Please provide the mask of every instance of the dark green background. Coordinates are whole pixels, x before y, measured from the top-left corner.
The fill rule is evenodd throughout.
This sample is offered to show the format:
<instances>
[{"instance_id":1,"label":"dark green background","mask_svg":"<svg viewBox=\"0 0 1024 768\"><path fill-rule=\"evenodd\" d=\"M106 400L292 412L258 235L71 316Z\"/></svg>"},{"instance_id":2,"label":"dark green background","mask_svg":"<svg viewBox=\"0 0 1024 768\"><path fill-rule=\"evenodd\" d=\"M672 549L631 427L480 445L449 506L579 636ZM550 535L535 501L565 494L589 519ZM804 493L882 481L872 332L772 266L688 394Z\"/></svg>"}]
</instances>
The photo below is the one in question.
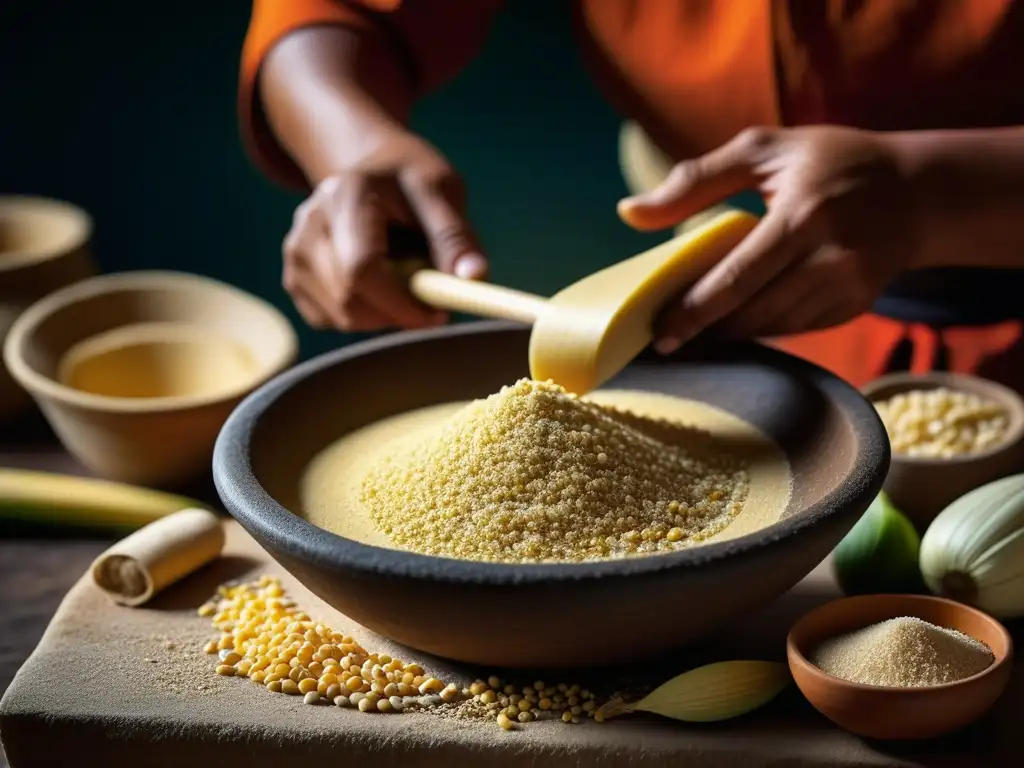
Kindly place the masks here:
<instances>
[{"instance_id":1,"label":"dark green background","mask_svg":"<svg viewBox=\"0 0 1024 768\"><path fill-rule=\"evenodd\" d=\"M237 0L178 0L166 4L132 0L13 0L0 6L0 193L43 194L74 201L96 217L96 253L104 269L173 268L212 275L264 296L289 313L300 333L306 357L346 342L345 336L305 330L279 285L280 244L298 197L275 188L255 171L242 152L234 111L238 58L251 4ZM614 203L626 192L616 163L618 118L603 102L580 65L565 4L548 0L515 0L499 19L485 52L462 76L420 106L414 124L445 151L468 180L472 215L493 263L494 280L547 294L593 270L641 250L658 239L630 232L615 216Z\"/></svg>"}]
</instances>

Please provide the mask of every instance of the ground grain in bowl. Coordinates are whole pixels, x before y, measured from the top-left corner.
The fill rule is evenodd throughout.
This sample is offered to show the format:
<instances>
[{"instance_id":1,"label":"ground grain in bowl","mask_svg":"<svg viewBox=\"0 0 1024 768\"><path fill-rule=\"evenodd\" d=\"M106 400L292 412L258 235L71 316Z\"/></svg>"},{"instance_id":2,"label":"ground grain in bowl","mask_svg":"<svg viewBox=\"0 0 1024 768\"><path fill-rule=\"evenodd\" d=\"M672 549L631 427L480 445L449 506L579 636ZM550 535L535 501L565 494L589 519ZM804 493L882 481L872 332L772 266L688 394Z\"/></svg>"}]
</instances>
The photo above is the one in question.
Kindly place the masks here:
<instances>
[{"instance_id":1,"label":"ground grain in bowl","mask_svg":"<svg viewBox=\"0 0 1024 768\"><path fill-rule=\"evenodd\" d=\"M874 404L885 426L895 453L911 456L934 458L951 458L982 452L998 446L1005 438L1009 425L1008 415L1004 407L997 403L974 394L957 391L944 387L931 390L915 390L897 394L886 400L877 400Z\"/></svg>"},{"instance_id":2,"label":"ground grain in bowl","mask_svg":"<svg viewBox=\"0 0 1024 768\"><path fill-rule=\"evenodd\" d=\"M362 500L381 529L401 548L437 555L492 561L574 561L670 551L704 541L724 529L739 514L750 483L741 461L712 447L707 435L581 399L552 383L523 380L491 396L463 407L444 427L411 445L401 447L366 474L361 490Z\"/></svg>"},{"instance_id":3,"label":"ground grain in bowl","mask_svg":"<svg viewBox=\"0 0 1024 768\"><path fill-rule=\"evenodd\" d=\"M812 654L811 662L827 673L848 681L870 685L893 687L919 687L951 683L977 674L993 664L994 656L986 644L956 630L940 627L915 617L898 617L825 641Z\"/></svg>"}]
</instances>

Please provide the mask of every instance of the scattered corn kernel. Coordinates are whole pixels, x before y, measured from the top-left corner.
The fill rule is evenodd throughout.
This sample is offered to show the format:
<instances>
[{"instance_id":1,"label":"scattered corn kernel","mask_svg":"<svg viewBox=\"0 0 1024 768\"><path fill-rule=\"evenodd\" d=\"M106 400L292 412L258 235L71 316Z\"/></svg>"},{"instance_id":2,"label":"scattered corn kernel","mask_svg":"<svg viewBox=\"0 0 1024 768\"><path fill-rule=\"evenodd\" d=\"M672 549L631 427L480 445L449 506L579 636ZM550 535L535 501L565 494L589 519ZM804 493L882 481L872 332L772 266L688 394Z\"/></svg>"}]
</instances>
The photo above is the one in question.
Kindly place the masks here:
<instances>
[{"instance_id":1,"label":"scattered corn kernel","mask_svg":"<svg viewBox=\"0 0 1024 768\"><path fill-rule=\"evenodd\" d=\"M437 693L443 690L445 686L443 683L435 678L427 678L419 687L419 692L422 694Z\"/></svg>"},{"instance_id":2,"label":"scattered corn kernel","mask_svg":"<svg viewBox=\"0 0 1024 768\"><path fill-rule=\"evenodd\" d=\"M461 693L457 687L452 683L441 691L440 696L442 700L446 703L454 702L461 697Z\"/></svg>"},{"instance_id":3,"label":"scattered corn kernel","mask_svg":"<svg viewBox=\"0 0 1024 768\"><path fill-rule=\"evenodd\" d=\"M406 664L385 654L370 654L352 638L312 620L286 599L276 580L266 576L257 583L224 586L212 620L220 635L202 648L205 652L218 655L217 675L248 677L271 692L302 697L304 703L332 702L340 708L355 707L362 712L401 712L409 708L428 708L465 701L453 710L469 717L487 718L506 723L501 727L511 730L519 723L532 722L551 709L566 722L579 721L579 712L564 711L563 692L572 697L576 711L591 713L600 722L592 694L575 686L549 685L541 681L519 688L511 683L504 684L496 675L464 687L428 676L419 664Z\"/></svg>"}]
</instances>

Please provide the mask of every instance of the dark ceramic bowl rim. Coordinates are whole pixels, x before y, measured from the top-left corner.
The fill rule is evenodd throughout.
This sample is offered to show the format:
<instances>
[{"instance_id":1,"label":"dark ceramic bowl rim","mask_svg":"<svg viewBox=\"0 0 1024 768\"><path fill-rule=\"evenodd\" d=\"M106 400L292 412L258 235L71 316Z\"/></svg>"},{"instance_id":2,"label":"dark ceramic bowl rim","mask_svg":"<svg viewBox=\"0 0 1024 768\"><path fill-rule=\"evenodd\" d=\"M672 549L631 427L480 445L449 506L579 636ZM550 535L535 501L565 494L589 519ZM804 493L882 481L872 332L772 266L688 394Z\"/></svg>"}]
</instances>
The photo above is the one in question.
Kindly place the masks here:
<instances>
[{"instance_id":1,"label":"dark ceramic bowl rim","mask_svg":"<svg viewBox=\"0 0 1024 768\"><path fill-rule=\"evenodd\" d=\"M241 402L229 417L217 438L213 458L213 477L218 494L230 513L248 530L301 561L321 567L359 571L369 575L415 578L439 583L505 585L566 582L651 575L671 569L703 567L709 563L761 549L795 535L836 513L837 508L863 503L865 508L881 489L889 462L889 446L885 430L873 406L854 388L827 371L786 354L757 344L743 345L743 359L779 364L811 383L845 411L856 436L859 458L846 482L815 504L773 526L725 541L669 554L616 560L570 563L511 564L453 559L372 546L329 532L288 511L265 491L251 469L248 447L257 422L279 397L301 381L355 357L428 338L436 339L523 329L522 325L500 321L485 321L396 334L353 344L314 358L272 379Z\"/></svg>"},{"instance_id":2,"label":"dark ceramic bowl rim","mask_svg":"<svg viewBox=\"0 0 1024 768\"><path fill-rule=\"evenodd\" d=\"M1004 440L993 447L976 453L945 458L892 454L891 461L907 465L938 468L973 464L983 462L1013 449L1024 437L1024 399L1009 387L983 377L963 373L932 372L922 373L898 372L879 377L861 388L861 392L872 405L879 392L892 388L898 390L894 394L912 391L916 387L945 387L967 393L971 391L969 385L973 383L998 394L997 399L1015 418Z\"/></svg>"},{"instance_id":3,"label":"dark ceramic bowl rim","mask_svg":"<svg viewBox=\"0 0 1024 768\"><path fill-rule=\"evenodd\" d=\"M796 621L787 636L787 653L797 658L804 666L805 671L826 685L864 692L869 695L877 695L909 697L920 696L964 686L1001 670L1013 662L1014 648L1012 637L1007 629L998 619L972 606L942 597L930 595L899 594L895 595L858 595L835 599L813 609ZM1007 650L1000 658L993 649L994 661L990 666L971 676L945 684L913 687L876 686L846 680L830 674L815 665L808 657L801 645L795 642L794 637L802 625L810 621L816 614L839 603L881 601L888 597L896 597L924 604L946 604L966 613L975 614L994 627L1003 637ZM890 618L899 618L895 615Z\"/></svg>"}]
</instances>

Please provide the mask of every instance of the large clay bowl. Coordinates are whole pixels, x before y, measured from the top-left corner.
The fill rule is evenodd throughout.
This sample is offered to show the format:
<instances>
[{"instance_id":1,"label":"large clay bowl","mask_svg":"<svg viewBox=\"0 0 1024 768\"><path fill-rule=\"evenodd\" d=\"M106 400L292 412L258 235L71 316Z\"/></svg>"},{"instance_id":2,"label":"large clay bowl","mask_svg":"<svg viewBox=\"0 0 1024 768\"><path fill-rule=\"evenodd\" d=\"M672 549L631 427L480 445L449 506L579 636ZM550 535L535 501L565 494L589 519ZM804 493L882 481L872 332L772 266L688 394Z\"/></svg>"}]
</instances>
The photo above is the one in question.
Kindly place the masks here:
<instances>
[{"instance_id":1,"label":"large clay bowl","mask_svg":"<svg viewBox=\"0 0 1024 768\"><path fill-rule=\"evenodd\" d=\"M859 518L880 489L889 463L889 444L875 409L854 389L827 372L779 352L751 344L720 347L697 360L637 361L607 386L669 393L710 403L749 421L773 438L785 452L794 472L794 490L782 521L758 532L668 555L593 563L520 565L472 562L408 553L365 545L320 529L297 515L299 479L312 456L343 433L394 414L427 405L484 397L525 375L529 330L505 324L482 323L394 336L354 345L320 357L283 374L246 399L229 418L214 449L214 477L225 507L279 562L318 595L359 623L414 649L467 662L506 667L593 665L629 661L694 642L787 590L823 560Z\"/></svg>"}]
</instances>

